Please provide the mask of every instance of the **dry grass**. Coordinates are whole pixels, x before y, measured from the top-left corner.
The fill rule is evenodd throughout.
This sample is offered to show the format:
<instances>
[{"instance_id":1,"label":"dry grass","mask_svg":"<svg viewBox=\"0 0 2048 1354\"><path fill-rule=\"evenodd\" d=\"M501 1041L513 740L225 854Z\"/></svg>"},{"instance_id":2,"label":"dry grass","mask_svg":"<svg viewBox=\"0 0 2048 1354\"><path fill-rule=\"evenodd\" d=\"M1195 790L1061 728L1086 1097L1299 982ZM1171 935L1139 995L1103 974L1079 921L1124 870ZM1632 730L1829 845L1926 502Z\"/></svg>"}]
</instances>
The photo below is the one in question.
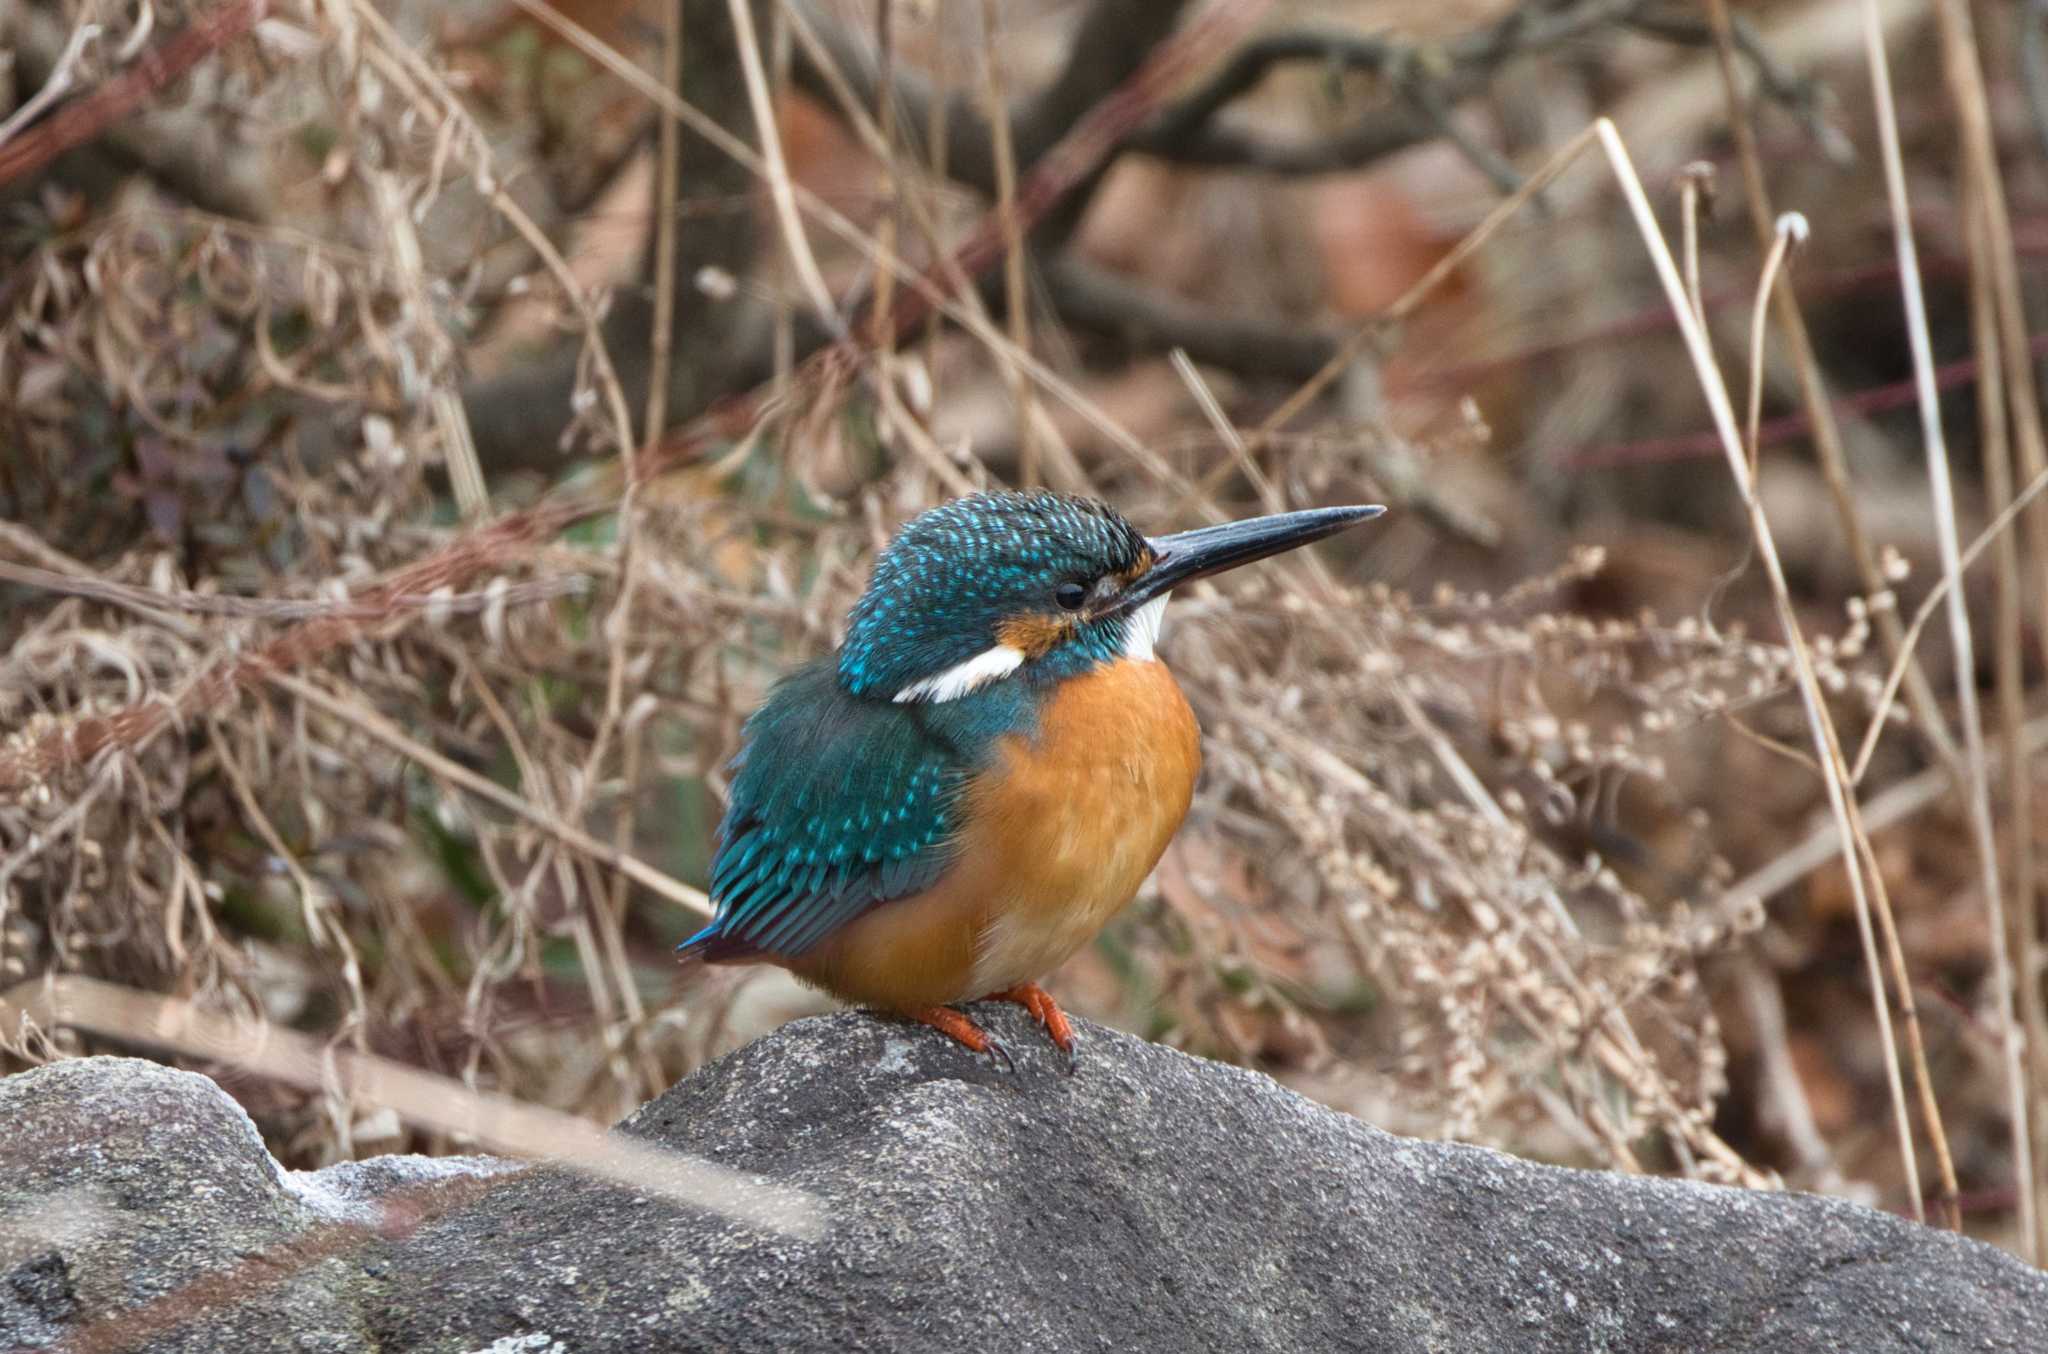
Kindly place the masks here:
<instances>
[{"instance_id":1,"label":"dry grass","mask_svg":"<svg viewBox=\"0 0 2048 1354\"><path fill-rule=\"evenodd\" d=\"M1096 360L1012 300L1007 319L953 293L1085 178L1118 129L1093 117L977 217L916 158L894 116L844 118L879 187L857 206L808 185L766 27L748 41L746 125L716 131L762 176L761 232L787 259L735 284L849 337L780 381L644 445L604 330L607 297L578 287L518 96L490 109L419 36L420 7L276 4L255 37L222 46L208 80L154 91L232 138L275 144L276 216L231 221L139 184L91 205L56 180L5 226L0 567L0 991L45 975L90 975L588 1119L609 1120L806 1000L771 975L684 988L667 949L696 925L711 829L740 722L779 670L827 648L890 528L959 489L1029 477L1102 495L1151 528L1287 505L1387 496L1406 511L1358 554L1279 562L1177 602L1167 651L1206 728L1208 764L1190 824L1140 901L1054 985L1083 1011L1198 1051L1252 1062L1377 1121L1556 1159L1759 1185L1791 1178L1920 1206L1915 1147L1940 1141L1937 1190L1948 1202L2012 1179L2024 1122L1985 1090L2016 1065L2021 1109L2041 1109L2018 998L1997 983L2000 947L2034 954L2036 899L2018 896L1960 957L1915 949L1946 914L1897 857L1937 812L1993 851L1951 888L1984 907L1986 872L2029 828L1997 816L2030 775L2038 673L1997 745L1977 750L1972 710L1913 694L1908 661L1943 595L1968 608L1983 590L1962 572L2048 481L2027 461L1991 505L1943 508L1940 587L1901 625L1910 569L1885 559L1896 474L1849 486L1875 575L1819 566L1837 537L1772 494L1795 456L1758 446L1759 410L1821 383L1828 339L1784 344L1786 309L1848 228L1814 210L1818 238L1776 281L1712 220L1690 219L1686 270L1658 255L1689 365L1662 336L1622 355L1590 343L1519 360L1556 387L1479 390L1497 427L1403 371L1560 339L1662 302L1610 178L1567 164L1614 132L1600 123L1526 163L1527 182L1410 274L1317 378L1289 394L1215 370ZM512 292L543 299L582 354L560 483L494 475L467 434L462 360ZM1603 398L1602 436L1696 425L1703 381L1737 490L1677 468L1678 489L1561 488L1551 435ZM452 1142L428 1114L392 1137L361 1084L233 1081L293 1163ZM701 131L705 116L587 33L578 75ZM15 1021L0 1033L13 1066L107 1046L108 1027ZM1206 69L1257 7L1231 5L1151 74L1153 98ZM141 9L76 0L66 17L102 25L79 73L104 84ZM1506 544L1487 553L1458 538L1460 520L1493 516ZM1825 859L1847 860L1848 911L1825 914ZM1653 178L1635 221L1676 214L1678 192ZM1911 1016L1903 1064L1862 1041ZM1746 421L1722 387L1722 367L1753 373ZM936 312L952 333L878 357ZM1888 1097L1891 1132L1873 1147L1858 1123ZM1835 967L1809 990L1787 976L1825 951ZM1968 756L1925 754L1960 717ZM1916 784L1912 813L1885 817L1886 790ZM687 24L649 62L681 70ZM682 278L685 315L720 291ZM879 323L848 298L875 277ZM1920 656L1952 684L1955 646ZM1836 824L1829 852L1803 844L1817 820ZM1656 78L1631 48L1617 76Z\"/></svg>"}]
</instances>

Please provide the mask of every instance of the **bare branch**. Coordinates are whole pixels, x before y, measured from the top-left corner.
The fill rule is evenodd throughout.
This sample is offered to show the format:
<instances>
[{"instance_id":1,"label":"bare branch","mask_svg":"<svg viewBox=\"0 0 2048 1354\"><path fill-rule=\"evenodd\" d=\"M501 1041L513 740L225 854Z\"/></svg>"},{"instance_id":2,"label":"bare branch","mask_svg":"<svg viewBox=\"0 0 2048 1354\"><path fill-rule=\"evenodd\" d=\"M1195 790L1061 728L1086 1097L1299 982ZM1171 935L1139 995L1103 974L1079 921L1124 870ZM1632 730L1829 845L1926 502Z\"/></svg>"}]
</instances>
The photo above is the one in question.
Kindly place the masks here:
<instances>
[{"instance_id":1,"label":"bare branch","mask_svg":"<svg viewBox=\"0 0 2048 1354\"><path fill-rule=\"evenodd\" d=\"M170 40L140 57L129 69L90 94L61 108L12 139L0 154L0 185L37 173L64 152L97 137L111 125L133 114L157 91L253 27L268 9L267 0L235 0L217 7Z\"/></svg>"},{"instance_id":2,"label":"bare branch","mask_svg":"<svg viewBox=\"0 0 2048 1354\"><path fill-rule=\"evenodd\" d=\"M1009 131L1019 169L1028 169L1093 107L1137 70L1151 50L1175 29L1187 0L1098 0L1080 22L1060 73L1043 89L1015 103ZM945 99L947 160L940 168L947 177L994 197L999 182L993 134L975 99L963 93ZM840 74L865 106L873 107L883 96L878 58L866 41L810 0L789 0L828 50ZM898 105L898 135L910 141L929 123L937 97L928 79L898 63L893 69L887 95ZM828 75L800 53L792 71L796 84L829 109L837 107Z\"/></svg>"},{"instance_id":3,"label":"bare branch","mask_svg":"<svg viewBox=\"0 0 2048 1354\"><path fill-rule=\"evenodd\" d=\"M1176 163L1239 168L1279 175L1309 175L1353 169L1441 134L1442 114L1481 90L1500 66L1517 57L1537 53L1629 19L1650 0L1554 0L1519 7L1497 22L1439 46L1416 45L1344 30L1298 31L1268 35L1246 44L1223 69L1128 143L1126 148ZM1226 106L1261 82L1277 66L1306 62L1379 76L1405 95L1399 102L1376 108L1334 136L1299 142L1277 142L1217 121Z\"/></svg>"},{"instance_id":4,"label":"bare branch","mask_svg":"<svg viewBox=\"0 0 2048 1354\"><path fill-rule=\"evenodd\" d=\"M1853 143L1823 117L1828 101L1828 89L1815 77L1793 75L1779 63L1747 17L1731 16L1731 33L1736 49L1755 70L1761 91L1800 120L1831 161L1840 164L1854 163L1856 155ZM1714 40L1710 24L1683 15L1645 14L1628 19L1628 26L1639 33L1671 43L1692 46L1710 45Z\"/></svg>"},{"instance_id":5,"label":"bare branch","mask_svg":"<svg viewBox=\"0 0 2048 1354\"><path fill-rule=\"evenodd\" d=\"M701 136L682 135L676 155L676 201L666 205L689 221L675 242L664 417L670 421L695 415L717 397L744 385L750 374L738 369L756 333L766 334L765 310L745 300L714 301L698 291L693 280L707 269L737 277L750 273L760 241L745 203L754 183L747 169ZM471 383L464 393L479 454L492 476L522 469L556 471L564 461L560 441L579 379L577 351L568 345L538 361ZM750 115L727 0L669 0L679 8L681 30L688 35L675 84L657 85L726 126L745 126ZM631 287L613 294L603 322L603 344L611 352L625 397L635 411L646 411L656 366L652 341L656 308L651 288ZM652 279L659 232L648 251L646 275ZM637 440L644 442L662 429L640 428Z\"/></svg>"},{"instance_id":6,"label":"bare branch","mask_svg":"<svg viewBox=\"0 0 2048 1354\"><path fill-rule=\"evenodd\" d=\"M584 575L567 575L461 593L389 594L370 604L347 599L303 600L246 597L185 591L170 593L122 584L95 577L81 577L0 560L0 580L125 607L145 615L168 611L276 622L327 619L375 621L389 618L396 611L421 610L435 615L483 611L492 607L528 604L588 590L589 581Z\"/></svg>"},{"instance_id":7,"label":"bare branch","mask_svg":"<svg viewBox=\"0 0 2048 1354\"><path fill-rule=\"evenodd\" d=\"M1068 325L1117 338L1147 350L1184 349L1194 360L1251 376L1274 377L1297 383L1312 377L1336 350L1338 339L1307 324L1242 317L1144 285L1075 258L1060 258L1045 265L1041 277L1055 314Z\"/></svg>"},{"instance_id":8,"label":"bare branch","mask_svg":"<svg viewBox=\"0 0 2048 1354\"><path fill-rule=\"evenodd\" d=\"M14 58L16 80L61 91L60 105L16 122L30 105L17 109L0 158L0 194L25 192L53 163L62 180L89 198L106 193L131 174L145 175L182 200L211 213L257 222L268 216L255 157L240 154L199 106L167 107L159 100L130 108L116 108L107 98L139 79L145 95L173 68L197 63L208 51L231 42L242 10L197 20L137 63L130 48L153 27L139 22L123 48L105 52L105 58L126 67L91 90L62 85L61 72L70 50L59 7L0 3L0 48ZM24 157L21 172L11 168L15 155Z\"/></svg>"},{"instance_id":9,"label":"bare branch","mask_svg":"<svg viewBox=\"0 0 2048 1354\"><path fill-rule=\"evenodd\" d=\"M22 794L62 769L86 764L110 746L138 747L174 722L217 708L233 696L310 661L355 638L367 623L352 616L325 615L298 622L268 644L235 658L221 660L192 679L175 696L142 700L112 712L81 717L39 737L18 739L0 749L0 799ZM356 607L388 608L389 617L411 614L393 599L430 596L497 567L569 525L610 505L604 501L581 500L562 504L543 504L468 533L449 545L393 573L383 584L355 597Z\"/></svg>"}]
</instances>

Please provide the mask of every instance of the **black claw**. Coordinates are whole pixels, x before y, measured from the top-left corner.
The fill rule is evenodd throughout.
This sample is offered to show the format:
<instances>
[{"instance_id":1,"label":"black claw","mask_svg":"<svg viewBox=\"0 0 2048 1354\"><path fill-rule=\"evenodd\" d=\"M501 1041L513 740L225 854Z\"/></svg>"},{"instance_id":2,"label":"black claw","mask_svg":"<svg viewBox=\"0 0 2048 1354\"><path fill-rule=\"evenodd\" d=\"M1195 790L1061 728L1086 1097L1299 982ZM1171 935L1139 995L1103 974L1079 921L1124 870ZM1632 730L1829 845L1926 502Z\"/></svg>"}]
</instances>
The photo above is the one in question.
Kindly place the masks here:
<instances>
[{"instance_id":1,"label":"black claw","mask_svg":"<svg viewBox=\"0 0 2048 1354\"><path fill-rule=\"evenodd\" d=\"M1065 1049L1065 1074L1069 1077L1075 1076L1078 1070L1080 1059L1078 1039L1074 1039Z\"/></svg>"},{"instance_id":2,"label":"black claw","mask_svg":"<svg viewBox=\"0 0 2048 1354\"><path fill-rule=\"evenodd\" d=\"M1016 1066L1014 1058L1007 1046L1000 1040L987 1035L988 1047L985 1054L993 1070L1011 1074L1015 1074Z\"/></svg>"}]
</instances>

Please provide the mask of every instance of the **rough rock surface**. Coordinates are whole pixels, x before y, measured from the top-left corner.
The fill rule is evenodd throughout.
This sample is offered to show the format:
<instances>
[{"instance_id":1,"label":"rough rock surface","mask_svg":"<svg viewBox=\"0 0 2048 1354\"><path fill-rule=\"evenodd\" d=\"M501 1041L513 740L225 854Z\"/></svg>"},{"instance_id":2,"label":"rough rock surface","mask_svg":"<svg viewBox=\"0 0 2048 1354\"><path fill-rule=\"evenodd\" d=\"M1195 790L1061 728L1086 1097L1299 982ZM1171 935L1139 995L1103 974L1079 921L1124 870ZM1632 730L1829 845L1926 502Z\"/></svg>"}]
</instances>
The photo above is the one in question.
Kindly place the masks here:
<instances>
[{"instance_id":1,"label":"rough rock surface","mask_svg":"<svg viewBox=\"0 0 2048 1354\"><path fill-rule=\"evenodd\" d=\"M0 1352L20 1347L399 1351L930 1350L1841 1351L2039 1351L2048 1347L2048 1278L1990 1248L1838 1201L1539 1167L1480 1149L1396 1139L1292 1095L1267 1079L1086 1026L1082 1073L1070 1080L1020 1011L980 1008L1019 1056L1015 1075L996 1074L926 1030L851 1014L798 1022L704 1070L639 1111L622 1131L811 1191L829 1219L820 1239L770 1235L554 1168L397 1158L303 1174L278 1171L240 1110L206 1079L126 1059L79 1060L0 1080Z\"/></svg>"},{"instance_id":2,"label":"rough rock surface","mask_svg":"<svg viewBox=\"0 0 2048 1354\"><path fill-rule=\"evenodd\" d=\"M251 1287L243 1302L214 1310L204 1330L176 1318L188 1306L204 1300L211 1286L296 1237L306 1228L310 1212L293 1197L246 1112L207 1078L134 1059L98 1058L65 1062L0 1080L0 1351L45 1347L106 1316L125 1314L97 1331L106 1350L125 1349L154 1338L156 1349L279 1348L278 1333L292 1331L297 1349L351 1351L369 1347L370 1333L349 1299L346 1267L330 1258Z\"/></svg>"}]
</instances>

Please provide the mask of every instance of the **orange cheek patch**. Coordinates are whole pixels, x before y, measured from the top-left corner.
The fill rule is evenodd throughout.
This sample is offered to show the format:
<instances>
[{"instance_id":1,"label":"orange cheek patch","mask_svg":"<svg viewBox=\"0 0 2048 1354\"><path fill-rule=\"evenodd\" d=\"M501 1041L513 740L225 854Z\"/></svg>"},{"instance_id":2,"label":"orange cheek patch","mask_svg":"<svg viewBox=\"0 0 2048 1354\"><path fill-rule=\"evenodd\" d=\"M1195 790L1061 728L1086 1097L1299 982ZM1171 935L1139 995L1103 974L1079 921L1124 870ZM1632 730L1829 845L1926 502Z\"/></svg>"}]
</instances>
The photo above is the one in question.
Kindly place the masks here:
<instances>
[{"instance_id":1,"label":"orange cheek patch","mask_svg":"<svg viewBox=\"0 0 2048 1354\"><path fill-rule=\"evenodd\" d=\"M1142 551L1138 560L1131 566L1115 575L1119 588L1127 587L1150 569L1156 561L1153 553L1149 548Z\"/></svg>"},{"instance_id":2,"label":"orange cheek patch","mask_svg":"<svg viewBox=\"0 0 2048 1354\"><path fill-rule=\"evenodd\" d=\"M1041 615L1027 615L1006 620L999 627L997 633L1000 642L1025 654L1028 660L1039 658L1073 634L1073 622L1060 617Z\"/></svg>"}]
</instances>

